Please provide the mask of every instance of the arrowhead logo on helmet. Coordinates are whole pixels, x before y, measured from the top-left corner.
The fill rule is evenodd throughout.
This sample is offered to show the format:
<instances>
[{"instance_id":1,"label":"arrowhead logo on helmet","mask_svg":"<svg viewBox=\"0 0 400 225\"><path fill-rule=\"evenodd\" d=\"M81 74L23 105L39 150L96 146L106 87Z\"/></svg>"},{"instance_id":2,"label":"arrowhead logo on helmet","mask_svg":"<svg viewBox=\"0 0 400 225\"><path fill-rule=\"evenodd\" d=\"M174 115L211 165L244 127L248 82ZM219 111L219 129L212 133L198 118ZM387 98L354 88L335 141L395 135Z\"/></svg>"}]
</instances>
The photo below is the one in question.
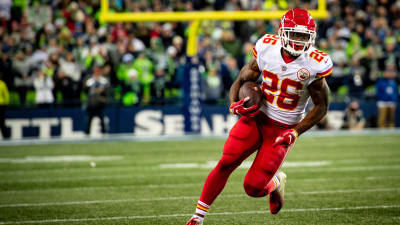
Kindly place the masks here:
<instances>
[{"instance_id":1,"label":"arrowhead logo on helmet","mask_svg":"<svg viewBox=\"0 0 400 225\"><path fill-rule=\"evenodd\" d=\"M297 56L303 53L308 50L310 46L314 44L316 36L316 25L314 20L307 10L296 8L285 13L282 18L280 23L279 28L278 34L281 39L282 47L286 50L292 55Z\"/></svg>"}]
</instances>

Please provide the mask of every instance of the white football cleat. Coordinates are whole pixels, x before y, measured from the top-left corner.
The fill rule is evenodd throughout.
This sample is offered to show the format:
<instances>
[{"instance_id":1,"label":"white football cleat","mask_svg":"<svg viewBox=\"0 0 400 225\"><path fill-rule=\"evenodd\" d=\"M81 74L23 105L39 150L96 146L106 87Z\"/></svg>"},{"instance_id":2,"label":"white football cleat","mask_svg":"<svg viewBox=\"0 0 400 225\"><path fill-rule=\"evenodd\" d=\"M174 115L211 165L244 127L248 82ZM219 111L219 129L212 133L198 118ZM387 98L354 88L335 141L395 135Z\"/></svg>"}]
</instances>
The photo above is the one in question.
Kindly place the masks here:
<instances>
[{"instance_id":1,"label":"white football cleat","mask_svg":"<svg viewBox=\"0 0 400 225\"><path fill-rule=\"evenodd\" d=\"M284 202L284 191L286 180L287 175L283 172L279 171L276 175L278 178L280 183L277 189L270 193L269 202L270 212L273 214L277 214L283 206Z\"/></svg>"},{"instance_id":2,"label":"white football cleat","mask_svg":"<svg viewBox=\"0 0 400 225\"><path fill-rule=\"evenodd\" d=\"M203 223L204 218L201 217L196 215L193 215L191 219L185 224L188 225L202 225Z\"/></svg>"},{"instance_id":3,"label":"white football cleat","mask_svg":"<svg viewBox=\"0 0 400 225\"><path fill-rule=\"evenodd\" d=\"M280 182L280 184L278 188L279 191L283 199L284 196L285 188L285 187L287 176L284 172L280 171L279 171L277 175L278 178Z\"/></svg>"}]
</instances>

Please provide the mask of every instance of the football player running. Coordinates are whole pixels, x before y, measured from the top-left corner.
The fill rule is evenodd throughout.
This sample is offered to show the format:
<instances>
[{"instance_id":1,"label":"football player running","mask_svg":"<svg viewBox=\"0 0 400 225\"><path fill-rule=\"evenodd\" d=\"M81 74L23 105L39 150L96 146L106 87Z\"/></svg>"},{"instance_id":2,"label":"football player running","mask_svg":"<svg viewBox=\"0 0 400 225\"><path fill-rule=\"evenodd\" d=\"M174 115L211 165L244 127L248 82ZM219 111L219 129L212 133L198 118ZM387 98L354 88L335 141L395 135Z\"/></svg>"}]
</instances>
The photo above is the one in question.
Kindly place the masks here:
<instances>
[{"instance_id":1,"label":"football player running","mask_svg":"<svg viewBox=\"0 0 400 225\"><path fill-rule=\"evenodd\" d=\"M272 214L278 213L283 206L284 198L284 188L286 180L286 174L278 170L298 137L320 121L328 111L328 87L324 77L330 75L332 71L332 62L329 56L313 47L316 36L316 23L307 10L296 8L289 11L282 17L279 28L278 35L267 34L258 40L253 50L254 58L242 68L238 77L231 87L229 95L231 104L230 111L235 114L241 115L241 117L231 130L225 143L222 156L217 165L211 172L206 180L194 214L186 225L201 225L211 205L223 189L230 175L248 156L257 151L256 156L244 179L244 190L251 197L261 197L269 195L269 209ZM262 90L265 100L265 104L257 107L260 113L254 113L254 107L244 108L244 99L238 99L238 93L241 86L245 81L257 81L262 75ZM310 112L304 117L305 110L310 96L314 105Z\"/></svg>"}]
</instances>

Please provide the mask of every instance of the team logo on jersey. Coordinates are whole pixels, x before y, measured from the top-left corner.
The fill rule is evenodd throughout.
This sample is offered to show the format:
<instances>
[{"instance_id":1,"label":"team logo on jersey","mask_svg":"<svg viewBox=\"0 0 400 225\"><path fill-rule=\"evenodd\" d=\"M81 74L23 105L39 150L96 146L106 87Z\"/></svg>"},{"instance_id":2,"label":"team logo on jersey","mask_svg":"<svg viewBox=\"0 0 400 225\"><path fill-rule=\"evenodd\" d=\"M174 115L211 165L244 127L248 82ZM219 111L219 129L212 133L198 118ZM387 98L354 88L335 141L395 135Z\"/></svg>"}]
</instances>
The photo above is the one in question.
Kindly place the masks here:
<instances>
[{"instance_id":1,"label":"team logo on jersey","mask_svg":"<svg viewBox=\"0 0 400 225\"><path fill-rule=\"evenodd\" d=\"M306 80L310 78L310 72L305 68L300 69L297 73L297 76L299 80L304 81L302 80Z\"/></svg>"}]
</instances>

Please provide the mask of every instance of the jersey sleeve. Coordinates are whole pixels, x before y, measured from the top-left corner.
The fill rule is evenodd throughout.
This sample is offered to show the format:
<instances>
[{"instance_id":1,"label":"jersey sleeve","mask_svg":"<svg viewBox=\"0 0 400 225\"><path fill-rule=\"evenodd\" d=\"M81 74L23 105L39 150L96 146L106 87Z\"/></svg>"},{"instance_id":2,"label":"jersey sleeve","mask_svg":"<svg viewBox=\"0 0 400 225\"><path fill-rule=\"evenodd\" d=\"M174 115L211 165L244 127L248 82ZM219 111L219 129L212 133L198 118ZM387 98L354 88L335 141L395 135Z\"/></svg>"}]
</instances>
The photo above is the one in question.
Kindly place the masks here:
<instances>
[{"instance_id":1,"label":"jersey sleeve","mask_svg":"<svg viewBox=\"0 0 400 225\"><path fill-rule=\"evenodd\" d=\"M332 73L333 68L333 64L331 59L329 55L328 55L320 62L318 66L318 70L316 72L316 78L320 78L327 77Z\"/></svg>"},{"instance_id":2,"label":"jersey sleeve","mask_svg":"<svg viewBox=\"0 0 400 225\"><path fill-rule=\"evenodd\" d=\"M260 58L260 54L263 50L262 47L263 47L262 43L263 37L259 39L256 43L252 50L253 56L256 60L260 71L261 71L264 65L259 65L262 64L261 59L260 61L261 56Z\"/></svg>"},{"instance_id":3,"label":"jersey sleeve","mask_svg":"<svg viewBox=\"0 0 400 225\"><path fill-rule=\"evenodd\" d=\"M268 49L278 44L278 42L279 38L275 35L270 34L266 34L263 36L258 40L253 48L253 56L254 56L256 60L260 71L264 68L266 62L263 59L267 54Z\"/></svg>"}]
</instances>

